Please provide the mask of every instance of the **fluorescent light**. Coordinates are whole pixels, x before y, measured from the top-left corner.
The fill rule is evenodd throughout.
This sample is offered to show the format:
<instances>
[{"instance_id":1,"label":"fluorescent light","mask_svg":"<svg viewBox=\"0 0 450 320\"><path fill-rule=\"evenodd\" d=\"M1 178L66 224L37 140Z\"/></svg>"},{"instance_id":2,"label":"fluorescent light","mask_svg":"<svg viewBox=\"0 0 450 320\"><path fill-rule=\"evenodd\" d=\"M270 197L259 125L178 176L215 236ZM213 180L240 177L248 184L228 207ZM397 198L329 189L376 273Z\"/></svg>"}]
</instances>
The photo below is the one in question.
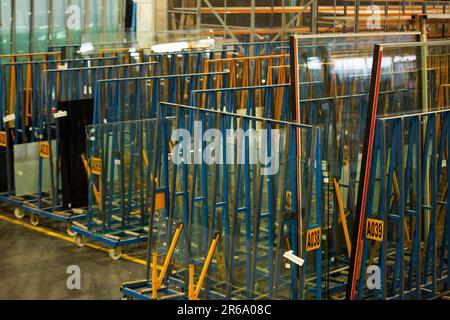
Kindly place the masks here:
<instances>
[{"instance_id":1,"label":"fluorescent light","mask_svg":"<svg viewBox=\"0 0 450 320\"><path fill-rule=\"evenodd\" d=\"M180 52L184 51L188 49L211 49L215 47L215 39L202 39L202 40L187 42L188 41L179 42L167 43L155 45L151 47L152 51L156 53L173 53Z\"/></svg>"},{"instance_id":2,"label":"fluorescent light","mask_svg":"<svg viewBox=\"0 0 450 320\"><path fill-rule=\"evenodd\" d=\"M94 49L94 47L92 43L88 42L89 43L85 43L81 45L79 52L83 54L85 53L92 52Z\"/></svg>"},{"instance_id":3,"label":"fluorescent light","mask_svg":"<svg viewBox=\"0 0 450 320\"><path fill-rule=\"evenodd\" d=\"M174 42L176 43L172 43L160 44L152 46L152 51L156 53L162 53L179 52L185 50L189 48L189 46L188 42Z\"/></svg>"}]
</instances>

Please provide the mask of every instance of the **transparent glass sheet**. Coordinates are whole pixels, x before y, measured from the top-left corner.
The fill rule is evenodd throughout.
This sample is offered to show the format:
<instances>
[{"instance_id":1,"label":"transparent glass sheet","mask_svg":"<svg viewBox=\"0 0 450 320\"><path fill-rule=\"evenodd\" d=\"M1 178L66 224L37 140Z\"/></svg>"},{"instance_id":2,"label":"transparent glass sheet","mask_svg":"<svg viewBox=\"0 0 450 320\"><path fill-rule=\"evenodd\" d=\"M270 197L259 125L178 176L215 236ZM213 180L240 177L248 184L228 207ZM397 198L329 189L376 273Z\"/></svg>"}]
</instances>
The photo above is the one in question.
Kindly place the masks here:
<instances>
[{"instance_id":1,"label":"transparent glass sheet","mask_svg":"<svg viewBox=\"0 0 450 320\"><path fill-rule=\"evenodd\" d=\"M43 72L44 86L46 93L52 98L51 101L58 103L63 101L67 101L94 98L96 82L100 80L111 79L120 79L144 76L151 76L155 71L156 67L155 63L147 62L149 63L117 64L117 58L113 57L105 57L103 58L73 60L75 61L68 61L51 70L47 70Z\"/></svg>"},{"instance_id":2,"label":"transparent glass sheet","mask_svg":"<svg viewBox=\"0 0 450 320\"><path fill-rule=\"evenodd\" d=\"M125 64L125 60L133 61L132 59L122 58L114 55L105 57L98 56L90 58L62 59L62 53L53 53L22 56L18 57L9 56L2 58L5 62L0 65L0 90L3 94L0 100L0 119L8 115L15 116L16 120L9 126L16 128L14 143L21 143L34 141L28 128L31 126L35 128L39 117L38 113L44 98L59 102L90 97L94 96L95 82L98 80L112 78L126 78L136 76L150 76L156 71L153 63Z\"/></svg>"},{"instance_id":3,"label":"transparent glass sheet","mask_svg":"<svg viewBox=\"0 0 450 320\"><path fill-rule=\"evenodd\" d=\"M118 221L115 216L120 217L122 227L138 224L147 225L148 214L144 209L147 205L147 200L149 189L149 165L153 154L160 153L153 146L152 138L155 134L156 120L149 120L144 122L128 122L91 126L87 128L87 158L90 162L91 168L90 187L89 191L90 195L89 226L92 230L111 230ZM100 174L96 173L92 168L97 160L92 159L99 159Z\"/></svg>"},{"instance_id":4,"label":"transparent glass sheet","mask_svg":"<svg viewBox=\"0 0 450 320\"><path fill-rule=\"evenodd\" d=\"M288 298L298 294L306 298L313 298L321 293L323 282L310 279L317 272L321 272L316 259L321 250L305 253L304 281L297 289L291 275L296 266L287 269L282 254L292 248L297 248L295 207L296 191L296 127L288 123L275 123L242 116L174 108L175 106L161 104L170 113L175 112L177 124L174 129L182 128L191 133L191 140L182 140L190 143L174 145L171 160L178 164L173 166L175 180L178 184L172 194L178 194L188 190L189 197L177 196L178 200L170 214L182 219L181 214L187 206L188 219L195 225L203 226L193 230L193 240L196 234L199 239L188 243L208 244L201 230L211 228L209 235L217 230L221 235L219 260L224 262L210 277L212 283L217 282L215 290L229 298L234 297L243 299ZM303 230L321 225L322 217L320 179L314 172L309 161L316 156L312 128L302 128L302 146L313 146L303 151L301 164L304 171L304 222ZM199 136L195 137L195 132L211 133L214 129L225 134L225 129L246 132L253 129L254 135L250 134L247 142L243 142L243 136L228 136L224 139L215 135L212 149L210 144L199 145ZM272 154L271 165L279 164L264 174L263 157ZM199 247L197 253L191 247L193 259L202 259L207 253ZM215 159L210 165L207 159L210 151ZM196 164L195 158L204 160ZM167 135L173 137L173 132Z\"/></svg>"},{"instance_id":5,"label":"transparent glass sheet","mask_svg":"<svg viewBox=\"0 0 450 320\"><path fill-rule=\"evenodd\" d=\"M321 143L325 181L325 213L327 217L327 233L328 265L329 297L342 298L345 294L347 278L346 268L349 264L353 235L354 218L356 210L363 142L373 62L374 45L381 42L413 42L418 40L418 33L401 34L397 33L378 34L374 33L366 34L299 36L300 107L302 123L320 126L322 132Z\"/></svg>"},{"instance_id":6,"label":"transparent glass sheet","mask_svg":"<svg viewBox=\"0 0 450 320\"><path fill-rule=\"evenodd\" d=\"M374 145L374 157L371 169L369 197L366 220L364 226L364 244L360 280L357 292L360 298L385 298L419 299L427 296L427 289L433 296L445 279L448 266L449 245L448 241L449 223L448 188L450 104L449 73L450 42L430 42L429 45L382 45L383 55L381 64L380 91L378 95L378 119L376 127ZM383 282L380 290L369 290L363 283L367 278L366 271L372 264L380 268ZM371 235L371 224L375 220L384 224L384 237L375 240Z\"/></svg>"},{"instance_id":7,"label":"transparent glass sheet","mask_svg":"<svg viewBox=\"0 0 450 320\"><path fill-rule=\"evenodd\" d=\"M234 113L238 113L242 115L249 115L280 120L288 120L290 117L290 86L288 76L285 69L277 74L280 84L254 87L240 88L220 88L208 90L197 90L193 92L193 98L195 103L201 104L203 108L211 110L220 110Z\"/></svg>"},{"instance_id":8,"label":"transparent glass sheet","mask_svg":"<svg viewBox=\"0 0 450 320\"><path fill-rule=\"evenodd\" d=\"M95 123L104 122L114 122L152 118L156 117L157 107L160 101L167 101L175 103L188 104L192 98L192 91L205 88L210 88L214 82L226 77L226 72L219 73L188 73L136 78L98 81L98 86L96 106Z\"/></svg>"},{"instance_id":9,"label":"transparent glass sheet","mask_svg":"<svg viewBox=\"0 0 450 320\"><path fill-rule=\"evenodd\" d=\"M216 231L221 235L212 261L202 294L213 297L258 299L302 297L312 299L321 296L324 285L321 276L316 277L317 272L322 273L321 249L309 250L303 255L306 261L301 284L297 288L297 266L281 257L288 250L298 251L297 202L297 172L302 169L302 229L301 238L307 238L306 231L322 227L322 206L321 170L316 165L320 157L316 136L317 130L309 126L299 127L289 122L279 122L223 113L216 113L161 102L157 119L96 125L88 129L88 155L92 172L101 167L101 175L91 175L91 207L89 211L91 227L107 231L114 226L115 214L132 227L134 219L145 224L149 223L152 237L150 251L157 253L161 262L178 223L182 222L185 227L178 245L176 262L181 266L175 277L186 285L188 265L193 264L197 280ZM296 136L300 131L302 141L301 159L297 157Z\"/></svg>"},{"instance_id":10,"label":"transparent glass sheet","mask_svg":"<svg viewBox=\"0 0 450 320\"><path fill-rule=\"evenodd\" d=\"M148 50L144 50L144 61L154 61L158 62L158 74L163 75L188 74L208 72L208 68L204 67L208 60L221 58L226 55L235 53L236 51L232 49L228 50L218 50L202 49L197 50L193 49L187 50L179 50L182 48L175 45L168 44L164 45L161 45L157 51ZM175 51L165 52L167 50L177 50Z\"/></svg>"},{"instance_id":11,"label":"transparent glass sheet","mask_svg":"<svg viewBox=\"0 0 450 320\"><path fill-rule=\"evenodd\" d=\"M53 149L57 164L60 160L59 148L60 144L59 119L68 115L59 109L60 103L79 100L94 99L96 81L111 78L119 79L134 76L144 76L153 74L155 66L153 62L135 64L115 65L119 61L114 57L73 59L43 62L28 62L6 63L1 66L0 70L15 74L11 83L5 77L1 79L0 86L4 89L2 98L0 102L1 119L6 116L14 116L14 120L5 124L5 130L14 145L18 145L40 141L48 141L56 139L58 148ZM42 177L42 181L50 179L49 173L44 166L37 171ZM60 191L56 186L52 195L57 205ZM61 173L61 169L58 165L54 167L58 177ZM48 131L47 126L50 122L55 130ZM8 92L8 86L12 84L16 89ZM95 116L91 112L90 120ZM22 193L20 187L17 191ZM9 177L10 180L15 177Z\"/></svg>"},{"instance_id":12,"label":"transparent glass sheet","mask_svg":"<svg viewBox=\"0 0 450 320\"><path fill-rule=\"evenodd\" d=\"M16 196L32 195L38 193L39 179L39 163L40 143L27 143L29 144L15 145L14 148L14 159L15 181L15 186ZM42 167L43 178L42 183L42 193L49 193L51 190L50 167L46 162ZM56 146L56 141L52 141L52 147L54 151ZM55 163L57 155L53 154L53 162Z\"/></svg>"},{"instance_id":13,"label":"transparent glass sheet","mask_svg":"<svg viewBox=\"0 0 450 320\"><path fill-rule=\"evenodd\" d=\"M380 86L378 116L392 116L413 113L417 113L445 109L449 107L449 82L448 78L449 66L450 45L448 41L440 44L436 42L431 42L430 45L422 46L404 46L399 47L385 46L383 52Z\"/></svg>"},{"instance_id":14,"label":"transparent glass sheet","mask_svg":"<svg viewBox=\"0 0 450 320\"><path fill-rule=\"evenodd\" d=\"M232 88L249 87L259 87L267 85L282 84L288 83L289 71L288 67L289 63L289 53L284 52L268 54L262 54L254 50L253 48L246 50L244 48L245 56L232 52L227 54L220 58L210 60L206 62L205 67L209 71L218 71L229 70L230 74L229 78L216 85L216 87L228 87ZM249 96L247 91L241 91L243 104ZM256 97L260 98L258 92Z\"/></svg>"}]
</instances>

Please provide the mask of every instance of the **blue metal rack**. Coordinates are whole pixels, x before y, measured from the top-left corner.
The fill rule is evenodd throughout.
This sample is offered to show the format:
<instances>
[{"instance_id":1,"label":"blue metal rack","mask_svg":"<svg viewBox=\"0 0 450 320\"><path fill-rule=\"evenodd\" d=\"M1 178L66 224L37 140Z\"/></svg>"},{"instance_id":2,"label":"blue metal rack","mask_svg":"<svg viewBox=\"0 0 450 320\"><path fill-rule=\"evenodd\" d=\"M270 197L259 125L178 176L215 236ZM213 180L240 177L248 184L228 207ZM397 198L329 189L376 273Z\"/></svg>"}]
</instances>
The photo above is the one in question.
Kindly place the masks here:
<instances>
[{"instance_id":1,"label":"blue metal rack","mask_svg":"<svg viewBox=\"0 0 450 320\"><path fill-rule=\"evenodd\" d=\"M108 58L81 60L66 60L65 62L73 62L91 65L94 64L107 65L76 68L68 68L72 64L64 63L64 67L57 69L43 71L42 78L41 94L39 98L39 106L38 115L33 117L33 121L31 141L49 146L47 157L39 156L38 164L38 193L18 197L12 192L0 196L0 200L16 207L15 213L18 218L23 218L26 213L30 213L32 224L37 225L40 217L42 217L61 222L65 222L68 226L67 230L70 236L75 234L69 229L72 223L86 218L86 207L63 211L59 184L60 178L60 170L59 165L54 165L60 161L59 150L59 128L57 118L59 102L68 100L84 98L93 96L92 88L98 79L127 77L135 75L147 75L156 64L152 62L127 65L117 65L111 64L118 60L113 57ZM52 186L50 192L43 192L44 165L47 161L49 165L49 178ZM52 150L51 141L56 138L56 150ZM10 177L12 185L14 177Z\"/></svg>"},{"instance_id":2,"label":"blue metal rack","mask_svg":"<svg viewBox=\"0 0 450 320\"><path fill-rule=\"evenodd\" d=\"M448 178L447 173L448 141L448 108L444 89L448 84L448 61L450 41L375 45L372 80L364 146L357 214L355 221L354 247L352 253L347 292L347 299L423 299L435 297L450 284L448 277ZM365 273L369 268L381 271L381 288L372 291L365 282L369 278ZM380 194L379 200L374 194Z\"/></svg>"},{"instance_id":3,"label":"blue metal rack","mask_svg":"<svg viewBox=\"0 0 450 320\"><path fill-rule=\"evenodd\" d=\"M429 298L437 295L437 287L448 282L448 256L449 248L448 233L450 212L448 204L448 196L445 189L448 184L448 175L447 170L449 161L446 153L450 144L449 134L450 114L447 110L389 117L378 119L372 170L378 170L379 182L375 182L375 174L371 178L366 221L375 219L382 222L386 230L382 239L374 240L365 236L364 241L359 288L362 288L367 266L377 263L381 270L382 287L373 293L375 299ZM425 187L431 180L431 198L425 195ZM380 203L375 203L372 196L376 190L380 192ZM358 290L358 298L361 299L368 294L365 290ZM442 229L438 232L438 227L442 223Z\"/></svg>"},{"instance_id":4,"label":"blue metal rack","mask_svg":"<svg viewBox=\"0 0 450 320\"><path fill-rule=\"evenodd\" d=\"M212 59L224 58L235 55L237 51L233 49L223 50L212 50L190 51L184 51L165 53L144 53L144 61L154 61L158 62L158 72L154 75L172 75L192 73L201 73L205 72L205 62Z\"/></svg>"},{"instance_id":5,"label":"blue metal rack","mask_svg":"<svg viewBox=\"0 0 450 320\"><path fill-rule=\"evenodd\" d=\"M181 270L167 277L167 284L179 284L170 294L181 290L186 292L190 282L187 276L187 265L192 264L198 266L202 264L197 257L206 256L212 236L217 230L221 235L215 260L210 268L202 297L220 297L228 299L242 298L253 299L300 296L297 286L297 268L295 264L290 271L282 268L282 251L286 249L285 240L292 244L292 248L296 251L297 230L296 215L296 179L296 136L297 130L301 130L310 148L305 148L302 171L306 178L304 189L306 202L303 210L305 230L313 230L320 226L322 213L321 204L322 176L321 159L317 129L281 121L166 103L161 103L154 141L157 150L162 150L162 162L159 163L160 153L153 154L153 170L147 175L159 177L156 184L151 182L147 203L150 212L154 212L157 192L161 192L161 181L170 183L164 191L167 203L165 207L166 233L150 233L149 244L149 257L152 252L165 252L166 248L154 244L154 238L166 237L165 244L169 244L173 234L172 221L181 221L185 226L183 234L184 238L180 266ZM215 149L221 151L215 155L216 162L210 163L199 154L209 149L205 141L193 147L185 144L179 149L172 148L172 156L166 151L171 143L172 131L180 128L184 133L200 137L215 129L222 134L232 128L236 129L261 131L268 141L263 147L268 154L280 153L280 170L273 175L264 176L259 173L265 167L251 162L250 149L252 137L244 136L243 151L242 163L231 166L222 164L228 158L230 141L226 139L216 140ZM311 249L305 262L304 281L300 288L301 292L308 291L307 295L322 296L322 277L314 278L315 288L308 285L306 279L311 278L313 269L321 275L320 265L315 269L316 262L321 256L321 249ZM149 299L152 286L149 258L148 264L148 281L126 284L122 288L124 295L140 299ZM282 137L275 136L278 130L282 131ZM166 116L174 113L175 118ZM155 224L151 222L149 231ZM192 162L195 158L200 162ZM280 198L286 199L279 203Z\"/></svg>"},{"instance_id":6,"label":"blue metal rack","mask_svg":"<svg viewBox=\"0 0 450 320\"><path fill-rule=\"evenodd\" d=\"M198 103L202 102L202 108L212 110L226 111L233 113L237 113L244 110L246 115L257 116L261 116L264 118L287 121L289 117L289 107L290 103L289 98L289 84L274 84L276 85L254 86L246 87L224 88L201 90L196 90L192 91L194 105ZM246 92L245 100L242 102L242 92ZM228 110L223 110L224 105L218 102L224 102ZM262 108L262 112L257 112L257 108ZM261 97L260 99L257 95Z\"/></svg>"},{"instance_id":7,"label":"blue metal rack","mask_svg":"<svg viewBox=\"0 0 450 320\"><path fill-rule=\"evenodd\" d=\"M420 33L374 33L368 34L313 35L295 36L290 46L291 60L291 72L298 72L296 83L292 88L291 94L298 90L298 104L293 112L298 112L302 123L316 125L321 127L323 171L327 182L324 186L324 210L326 214L323 224L327 231L326 259L322 260L323 268L327 270L327 297L338 297L344 293L347 285L347 271L351 254L354 231L353 221L356 215L356 194L359 184L361 147L364 143L365 121L367 115L368 97L370 92L371 62L373 58L373 47L375 42L418 41ZM381 88L380 99L388 99L385 103L390 109L385 112L393 111L402 96L402 105L407 106L411 92L405 92L394 95L386 82ZM401 68L402 62L398 61L393 68Z\"/></svg>"},{"instance_id":8,"label":"blue metal rack","mask_svg":"<svg viewBox=\"0 0 450 320\"><path fill-rule=\"evenodd\" d=\"M46 70L58 68L62 69L73 68L77 68L88 65L94 66L114 63L115 59L112 57L105 59L80 59L40 61L7 63L0 66L0 92L4 92L0 105L0 133L5 135L6 139L9 143L9 148L6 148L6 158L8 168L11 164L13 154L12 146L21 144L37 142L37 135L39 108L43 94L40 90L43 88L43 82L42 73ZM8 169L6 176L8 188L6 196L15 197L14 178ZM16 118L4 123L3 117L12 117ZM9 96L10 87L16 88ZM15 76L12 79L12 72ZM76 81L73 78L72 83ZM74 89L80 89L75 86Z\"/></svg>"},{"instance_id":9,"label":"blue metal rack","mask_svg":"<svg viewBox=\"0 0 450 320\"><path fill-rule=\"evenodd\" d=\"M227 77L227 72L215 73L186 74L174 75L119 79L98 81L96 87L96 96L94 108L94 120L95 126L89 129L88 135L90 139L88 161L91 167L91 172L96 159L100 159L102 168L100 175L90 174L89 207L86 225L76 225L72 227L72 231L79 234L79 244L88 239L93 239L112 247L118 254L122 247L139 242L145 241L148 216L148 212L143 210L143 197L142 184L145 180L144 173L148 169L150 156L143 152L147 147L152 153L151 131L141 125L133 125L128 128L113 125L121 121L136 121L155 118L158 104L162 96L176 103L185 102L191 91L203 87L204 83L208 83L210 78ZM119 179L119 194L114 193L116 180ZM129 166L126 166L125 154L129 160ZM112 125L102 126L102 122ZM130 235L130 231L135 234L134 238ZM115 239L111 243L112 235ZM129 145L124 143L129 140ZM120 257L120 253L115 256Z\"/></svg>"}]
</instances>

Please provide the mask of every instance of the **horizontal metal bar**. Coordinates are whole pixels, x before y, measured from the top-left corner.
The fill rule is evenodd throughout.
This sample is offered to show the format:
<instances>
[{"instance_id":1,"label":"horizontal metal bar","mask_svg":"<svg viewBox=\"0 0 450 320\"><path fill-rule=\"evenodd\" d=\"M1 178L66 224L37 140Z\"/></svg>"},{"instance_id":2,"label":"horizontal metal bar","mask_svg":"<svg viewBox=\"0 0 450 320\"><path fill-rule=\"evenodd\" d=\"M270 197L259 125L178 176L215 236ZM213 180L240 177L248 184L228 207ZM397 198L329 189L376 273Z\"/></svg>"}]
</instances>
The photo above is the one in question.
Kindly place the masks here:
<instances>
[{"instance_id":1,"label":"horizontal metal bar","mask_svg":"<svg viewBox=\"0 0 450 320\"><path fill-rule=\"evenodd\" d=\"M369 37L394 36L405 36L412 35L412 36L416 35L417 36L422 34L419 32L368 32L364 32L362 33L344 33L340 34L332 33L326 34L304 35L295 35L294 37L297 39L312 39L335 38L346 38L350 37L359 38Z\"/></svg>"},{"instance_id":2,"label":"horizontal metal bar","mask_svg":"<svg viewBox=\"0 0 450 320\"><path fill-rule=\"evenodd\" d=\"M450 109L444 109L440 110L424 112L417 112L409 114L405 114L396 116L393 116L380 118L377 120L383 122L401 119L416 117L434 115L440 115L438 114L446 113L450 111Z\"/></svg>"},{"instance_id":3,"label":"horizontal metal bar","mask_svg":"<svg viewBox=\"0 0 450 320\"><path fill-rule=\"evenodd\" d=\"M202 73L194 73L188 74L170 75L152 76L144 77L130 78L114 79L98 80L97 83L99 84L111 82L112 83L122 82L133 81L152 80L161 79L167 79L178 78L187 77L185 78L192 77L202 77L214 75L226 75L230 73L227 70L226 72L222 72Z\"/></svg>"},{"instance_id":4,"label":"horizontal metal bar","mask_svg":"<svg viewBox=\"0 0 450 320\"><path fill-rule=\"evenodd\" d=\"M164 105L174 107L180 107L194 111L201 111L207 113L215 113L220 115L232 117L236 118L245 119L261 122L265 122L273 124L277 124L288 125L292 126L294 128L314 129L315 127L310 125L306 125L277 120L251 116L245 115L241 115L222 111L206 109L200 109L197 107L182 105L166 102L161 102L161 105Z\"/></svg>"},{"instance_id":5,"label":"horizontal metal bar","mask_svg":"<svg viewBox=\"0 0 450 320\"><path fill-rule=\"evenodd\" d=\"M47 73L55 73L59 72L76 71L94 70L103 69L111 69L129 67L136 67L140 66L155 65L159 63L155 62L147 62L145 63L128 64L114 65L101 66L87 67L79 68L61 69L57 69L45 70L42 72Z\"/></svg>"}]
</instances>

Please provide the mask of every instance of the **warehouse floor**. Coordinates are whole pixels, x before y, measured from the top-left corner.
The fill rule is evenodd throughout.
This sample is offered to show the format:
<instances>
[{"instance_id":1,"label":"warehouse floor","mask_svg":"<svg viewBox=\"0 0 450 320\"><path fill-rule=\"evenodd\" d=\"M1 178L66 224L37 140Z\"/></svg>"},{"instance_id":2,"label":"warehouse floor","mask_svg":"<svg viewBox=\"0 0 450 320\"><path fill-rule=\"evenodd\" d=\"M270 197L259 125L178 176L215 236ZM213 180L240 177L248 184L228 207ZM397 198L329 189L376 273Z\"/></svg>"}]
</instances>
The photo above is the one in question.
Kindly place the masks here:
<instances>
[{"instance_id":1,"label":"warehouse floor","mask_svg":"<svg viewBox=\"0 0 450 320\"><path fill-rule=\"evenodd\" d=\"M136 262L124 260L113 262L106 253L88 247L78 248L74 243L55 237L55 233L46 233L45 230L51 230L52 225L46 225L42 221L41 232L32 230L20 225L13 219L11 214L7 213L0 209L0 300L28 300L32 299L47 300L72 300L82 299L111 300L121 299L120 286L123 282L132 281L143 278L145 273L145 266ZM67 285L67 280L70 275L66 273L68 267L73 265L80 267L81 273L81 290L68 290ZM63 231L56 233L64 237ZM22 222L28 223L27 219Z\"/></svg>"}]
</instances>

